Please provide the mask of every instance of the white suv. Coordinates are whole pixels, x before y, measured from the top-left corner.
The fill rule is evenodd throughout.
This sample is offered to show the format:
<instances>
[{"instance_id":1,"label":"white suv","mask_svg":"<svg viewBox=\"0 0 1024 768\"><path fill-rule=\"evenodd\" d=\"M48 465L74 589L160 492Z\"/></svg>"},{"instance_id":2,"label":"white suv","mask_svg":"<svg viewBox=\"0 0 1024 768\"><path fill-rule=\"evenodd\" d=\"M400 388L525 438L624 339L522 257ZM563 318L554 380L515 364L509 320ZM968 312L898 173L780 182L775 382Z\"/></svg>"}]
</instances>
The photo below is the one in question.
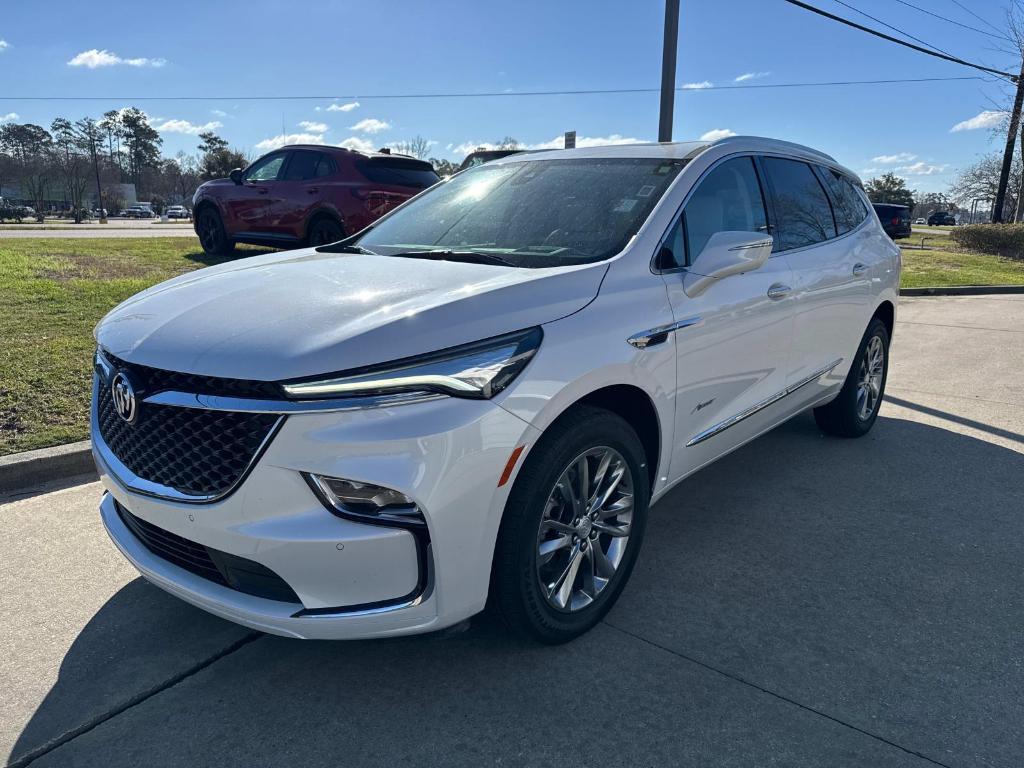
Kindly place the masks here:
<instances>
[{"instance_id":1,"label":"white suv","mask_svg":"<svg viewBox=\"0 0 1024 768\"><path fill-rule=\"evenodd\" d=\"M92 435L103 482L102 518L113 541L146 578L175 595L223 617L268 632L304 638L365 638L425 632L452 625L490 606L513 627L546 642L565 642L592 627L619 597L639 554L650 506L684 477L809 407L826 433L855 438L872 428L884 390L900 268L899 250L884 233L854 174L820 152L780 141L735 136L718 142L639 145L519 154L470 169L436 185L343 242L317 248L254 257L180 276L127 300L98 324Z\"/></svg>"}]
</instances>

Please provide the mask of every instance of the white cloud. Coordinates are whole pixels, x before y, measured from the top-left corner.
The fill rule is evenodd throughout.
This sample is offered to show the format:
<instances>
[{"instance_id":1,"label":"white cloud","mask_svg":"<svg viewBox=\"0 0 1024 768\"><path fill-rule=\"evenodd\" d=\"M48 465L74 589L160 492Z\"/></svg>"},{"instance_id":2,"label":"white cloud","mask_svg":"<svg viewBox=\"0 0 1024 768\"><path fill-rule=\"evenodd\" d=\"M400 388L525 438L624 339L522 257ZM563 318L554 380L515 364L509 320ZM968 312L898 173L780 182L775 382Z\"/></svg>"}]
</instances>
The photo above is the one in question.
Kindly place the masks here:
<instances>
[{"instance_id":1,"label":"white cloud","mask_svg":"<svg viewBox=\"0 0 1024 768\"><path fill-rule=\"evenodd\" d=\"M357 101L343 104L333 103L326 108L328 112L350 112L359 107L360 103Z\"/></svg>"},{"instance_id":2,"label":"white cloud","mask_svg":"<svg viewBox=\"0 0 1024 768\"><path fill-rule=\"evenodd\" d=\"M713 83L709 81L705 80L706 81L687 83L683 84L680 88L686 90L696 90L709 88L713 87Z\"/></svg>"},{"instance_id":3,"label":"white cloud","mask_svg":"<svg viewBox=\"0 0 1024 768\"><path fill-rule=\"evenodd\" d=\"M872 158L872 162L884 165L893 165L903 163L909 163L918 157L913 154L905 152L895 154L889 155L881 155Z\"/></svg>"},{"instance_id":4,"label":"white cloud","mask_svg":"<svg viewBox=\"0 0 1024 768\"><path fill-rule=\"evenodd\" d=\"M306 121L301 121L297 124L306 131L316 134L322 134L328 131L328 125L322 122Z\"/></svg>"},{"instance_id":5,"label":"white cloud","mask_svg":"<svg viewBox=\"0 0 1024 768\"><path fill-rule=\"evenodd\" d=\"M368 133L377 133L388 129L392 126L388 122L373 118L366 118L349 127L352 130Z\"/></svg>"},{"instance_id":6,"label":"white cloud","mask_svg":"<svg viewBox=\"0 0 1024 768\"><path fill-rule=\"evenodd\" d=\"M769 76L772 72L766 71L762 72L750 72L741 74L734 79L734 82L744 82Z\"/></svg>"},{"instance_id":7,"label":"white cloud","mask_svg":"<svg viewBox=\"0 0 1024 768\"><path fill-rule=\"evenodd\" d=\"M881 170L878 168L866 168L860 170L859 173L862 176L869 176L877 173Z\"/></svg>"},{"instance_id":8,"label":"white cloud","mask_svg":"<svg viewBox=\"0 0 1024 768\"><path fill-rule=\"evenodd\" d=\"M135 58L123 58L112 52L104 50L91 49L80 53L67 62L68 66L95 69L101 67L124 65L135 67L161 67L166 64L166 60L162 58L149 58L145 57Z\"/></svg>"},{"instance_id":9,"label":"white cloud","mask_svg":"<svg viewBox=\"0 0 1024 768\"><path fill-rule=\"evenodd\" d=\"M711 129L700 136L700 141L711 141L711 142L737 135L735 132L730 129L725 128Z\"/></svg>"},{"instance_id":10,"label":"white cloud","mask_svg":"<svg viewBox=\"0 0 1024 768\"><path fill-rule=\"evenodd\" d=\"M909 165L901 166L894 168L896 173L914 176L927 176L939 174L944 172L949 165L944 164L940 165L930 164L920 161Z\"/></svg>"},{"instance_id":11,"label":"white cloud","mask_svg":"<svg viewBox=\"0 0 1024 768\"><path fill-rule=\"evenodd\" d=\"M12 122L16 120L20 117L18 113L12 112L8 113L0 116L0 123L8 122Z\"/></svg>"},{"instance_id":12,"label":"white cloud","mask_svg":"<svg viewBox=\"0 0 1024 768\"><path fill-rule=\"evenodd\" d=\"M949 132L957 132L981 129L988 129L996 127L1004 120L1007 113L1000 111L996 111L986 110L971 118L958 123L951 128Z\"/></svg>"},{"instance_id":13,"label":"white cloud","mask_svg":"<svg viewBox=\"0 0 1024 768\"><path fill-rule=\"evenodd\" d=\"M363 153L371 153L375 151L374 143L370 140L362 137L350 137L338 143L338 146Z\"/></svg>"},{"instance_id":14,"label":"white cloud","mask_svg":"<svg viewBox=\"0 0 1024 768\"><path fill-rule=\"evenodd\" d=\"M10 47L10 45L6 40L2 39L0 39L0 52L4 51L5 50Z\"/></svg>"},{"instance_id":15,"label":"white cloud","mask_svg":"<svg viewBox=\"0 0 1024 768\"><path fill-rule=\"evenodd\" d=\"M154 125L154 128L161 133L175 133L195 135L208 131L212 131L223 127L223 123L216 121L211 121L204 124L194 124L187 120L181 119L167 119L161 123Z\"/></svg>"},{"instance_id":16,"label":"white cloud","mask_svg":"<svg viewBox=\"0 0 1024 768\"><path fill-rule=\"evenodd\" d=\"M262 151L267 151L279 148L283 146L297 144L319 144L321 145L325 143L322 135L307 133L298 133L296 134L283 134L262 140L255 145L255 148Z\"/></svg>"},{"instance_id":17,"label":"white cloud","mask_svg":"<svg viewBox=\"0 0 1024 768\"><path fill-rule=\"evenodd\" d=\"M213 109L209 111L214 115L218 117L226 117L228 112L218 109Z\"/></svg>"}]
</instances>

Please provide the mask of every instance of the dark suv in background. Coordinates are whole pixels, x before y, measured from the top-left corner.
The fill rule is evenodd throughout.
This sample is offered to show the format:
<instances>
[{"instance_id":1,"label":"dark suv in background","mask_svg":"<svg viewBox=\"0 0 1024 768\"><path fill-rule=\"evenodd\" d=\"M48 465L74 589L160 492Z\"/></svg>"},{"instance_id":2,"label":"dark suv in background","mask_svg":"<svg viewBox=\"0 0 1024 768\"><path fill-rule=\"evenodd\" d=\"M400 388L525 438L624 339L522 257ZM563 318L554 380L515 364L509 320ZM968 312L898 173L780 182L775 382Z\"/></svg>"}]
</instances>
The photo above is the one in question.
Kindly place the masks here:
<instances>
[{"instance_id":1,"label":"dark suv in background","mask_svg":"<svg viewBox=\"0 0 1024 768\"><path fill-rule=\"evenodd\" d=\"M874 203L873 206L885 232L893 239L906 238L912 235L911 213L908 206L889 204Z\"/></svg>"},{"instance_id":2,"label":"dark suv in background","mask_svg":"<svg viewBox=\"0 0 1024 768\"><path fill-rule=\"evenodd\" d=\"M944 211L937 211L929 215L927 222L928 226L956 225L956 220L952 214Z\"/></svg>"},{"instance_id":3,"label":"dark suv in background","mask_svg":"<svg viewBox=\"0 0 1024 768\"><path fill-rule=\"evenodd\" d=\"M276 150L258 159L246 168L232 171L230 178L210 180L198 188L193 199L194 226L205 252L213 254L229 253L238 242L288 247L329 243L361 230L385 213L440 180L430 164L412 157L381 152L366 154L341 148L316 145L295 145Z\"/></svg>"}]
</instances>

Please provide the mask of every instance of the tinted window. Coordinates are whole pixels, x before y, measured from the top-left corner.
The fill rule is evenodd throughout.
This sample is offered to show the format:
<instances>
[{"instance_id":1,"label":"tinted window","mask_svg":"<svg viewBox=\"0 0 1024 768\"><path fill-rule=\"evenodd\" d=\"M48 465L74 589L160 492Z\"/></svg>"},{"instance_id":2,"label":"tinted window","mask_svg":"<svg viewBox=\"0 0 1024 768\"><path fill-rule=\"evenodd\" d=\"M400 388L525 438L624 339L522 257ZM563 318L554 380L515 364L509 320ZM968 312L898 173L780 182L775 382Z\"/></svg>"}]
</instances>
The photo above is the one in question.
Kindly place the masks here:
<instances>
[{"instance_id":1,"label":"tinted window","mask_svg":"<svg viewBox=\"0 0 1024 768\"><path fill-rule=\"evenodd\" d=\"M481 165L454 176L401 207L395 213L374 225L357 243L383 255L423 249L462 249L496 254L517 266L541 267L598 261L618 253L640 228L683 165L683 161L652 158L621 159L570 159L523 161Z\"/></svg>"},{"instance_id":2,"label":"tinted window","mask_svg":"<svg viewBox=\"0 0 1024 768\"><path fill-rule=\"evenodd\" d=\"M773 195L776 217L774 252L815 244L836 236L836 231L830 204L820 183L809 165L799 161L770 157L765 157L763 162Z\"/></svg>"},{"instance_id":3,"label":"tinted window","mask_svg":"<svg viewBox=\"0 0 1024 768\"><path fill-rule=\"evenodd\" d=\"M276 180L283 164L286 155L282 154L268 156L257 161L246 171L245 178L249 181L263 181Z\"/></svg>"},{"instance_id":4,"label":"tinted window","mask_svg":"<svg viewBox=\"0 0 1024 768\"><path fill-rule=\"evenodd\" d=\"M825 181L831 198L838 234L843 234L857 227L866 218L867 210L860 195L851 181L839 172L829 169L819 167L820 175Z\"/></svg>"},{"instance_id":5,"label":"tinted window","mask_svg":"<svg viewBox=\"0 0 1024 768\"><path fill-rule=\"evenodd\" d=\"M430 187L440 179L429 164L421 161L398 158L378 157L361 162L358 166L359 170L369 181L382 184L411 187L419 189Z\"/></svg>"},{"instance_id":6,"label":"tinted window","mask_svg":"<svg viewBox=\"0 0 1024 768\"><path fill-rule=\"evenodd\" d=\"M293 181L306 180L314 178L317 165L321 155L317 152L305 151L293 151L284 176L284 180L289 180Z\"/></svg>"},{"instance_id":7,"label":"tinted window","mask_svg":"<svg viewBox=\"0 0 1024 768\"><path fill-rule=\"evenodd\" d=\"M748 156L726 161L718 166L702 179L684 208L686 248L690 264L695 260L713 234L724 231L768 232L764 202L753 162ZM684 254L674 252L676 262L681 264Z\"/></svg>"},{"instance_id":8,"label":"tinted window","mask_svg":"<svg viewBox=\"0 0 1024 768\"><path fill-rule=\"evenodd\" d=\"M315 177L319 178L332 175L336 172L336 167L334 161L326 155L320 154L318 163L315 170Z\"/></svg>"}]
</instances>

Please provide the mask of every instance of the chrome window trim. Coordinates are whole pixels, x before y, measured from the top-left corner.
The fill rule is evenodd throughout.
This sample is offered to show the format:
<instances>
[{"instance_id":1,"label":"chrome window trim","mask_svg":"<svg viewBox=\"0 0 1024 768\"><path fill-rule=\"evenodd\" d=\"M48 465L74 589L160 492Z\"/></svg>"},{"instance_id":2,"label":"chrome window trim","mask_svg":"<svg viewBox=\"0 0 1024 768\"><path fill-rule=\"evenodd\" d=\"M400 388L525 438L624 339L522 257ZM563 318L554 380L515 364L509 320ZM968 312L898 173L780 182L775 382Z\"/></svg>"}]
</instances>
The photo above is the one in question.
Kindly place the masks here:
<instances>
[{"instance_id":1,"label":"chrome window trim","mask_svg":"<svg viewBox=\"0 0 1024 768\"><path fill-rule=\"evenodd\" d=\"M224 411L289 415L305 413L320 413L370 409L432 401L448 397L444 394L429 392L413 392L371 396L338 398L318 400L285 400L246 398L212 395L167 390L150 396L143 400L144 404Z\"/></svg>"},{"instance_id":2,"label":"chrome window trim","mask_svg":"<svg viewBox=\"0 0 1024 768\"><path fill-rule=\"evenodd\" d=\"M847 176L847 171L836 163L825 160L814 161L780 152L744 150L721 157L704 170L687 193L673 215L670 223L659 239L655 252L651 257L649 265L653 274L662 275L686 273L690 271L689 266L661 270L656 267L656 260L670 233L682 214L683 210L698 187L713 170L726 161L742 157L750 157L755 159L761 157L775 157L804 163L810 166L816 163ZM773 258L799 252L825 244L839 241L856 233L872 220L873 209L868 202L868 210L863 220L858 226L843 234L816 243L771 253L769 258ZM770 203L771 192L763 188L762 191L769 214L769 226L773 226ZM866 197L860 185L854 182L855 188L861 191L863 203ZM760 180L763 187L766 180ZM758 168L759 179L762 171Z\"/></svg>"},{"instance_id":3,"label":"chrome window trim","mask_svg":"<svg viewBox=\"0 0 1024 768\"><path fill-rule=\"evenodd\" d=\"M835 369L844 359L840 358L835 361L773 395L753 405L741 412L707 428L693 437L686 443L686 447L692 447L717 435L802 388Z\"/></svg>"},{"instance_id":4,"label":"chrome window trim","mask_svg":"<svg viewBox=\"0 0 1024 768\"><path fill-rule=\"evenodd\" d=\"M254 468L281 427L286 417L282 414L272 426L235 483L221 493L205 495L188 495L168 486L139 477L120 461L105 442L99 429L98 416L98 389L100 385L100 378L98 374L94 376L90 422L94 450L104 467L117 482L128 490L141 495L188 504L209 504L226 498L242 484Z\"/></svg>"}]
</instances>

